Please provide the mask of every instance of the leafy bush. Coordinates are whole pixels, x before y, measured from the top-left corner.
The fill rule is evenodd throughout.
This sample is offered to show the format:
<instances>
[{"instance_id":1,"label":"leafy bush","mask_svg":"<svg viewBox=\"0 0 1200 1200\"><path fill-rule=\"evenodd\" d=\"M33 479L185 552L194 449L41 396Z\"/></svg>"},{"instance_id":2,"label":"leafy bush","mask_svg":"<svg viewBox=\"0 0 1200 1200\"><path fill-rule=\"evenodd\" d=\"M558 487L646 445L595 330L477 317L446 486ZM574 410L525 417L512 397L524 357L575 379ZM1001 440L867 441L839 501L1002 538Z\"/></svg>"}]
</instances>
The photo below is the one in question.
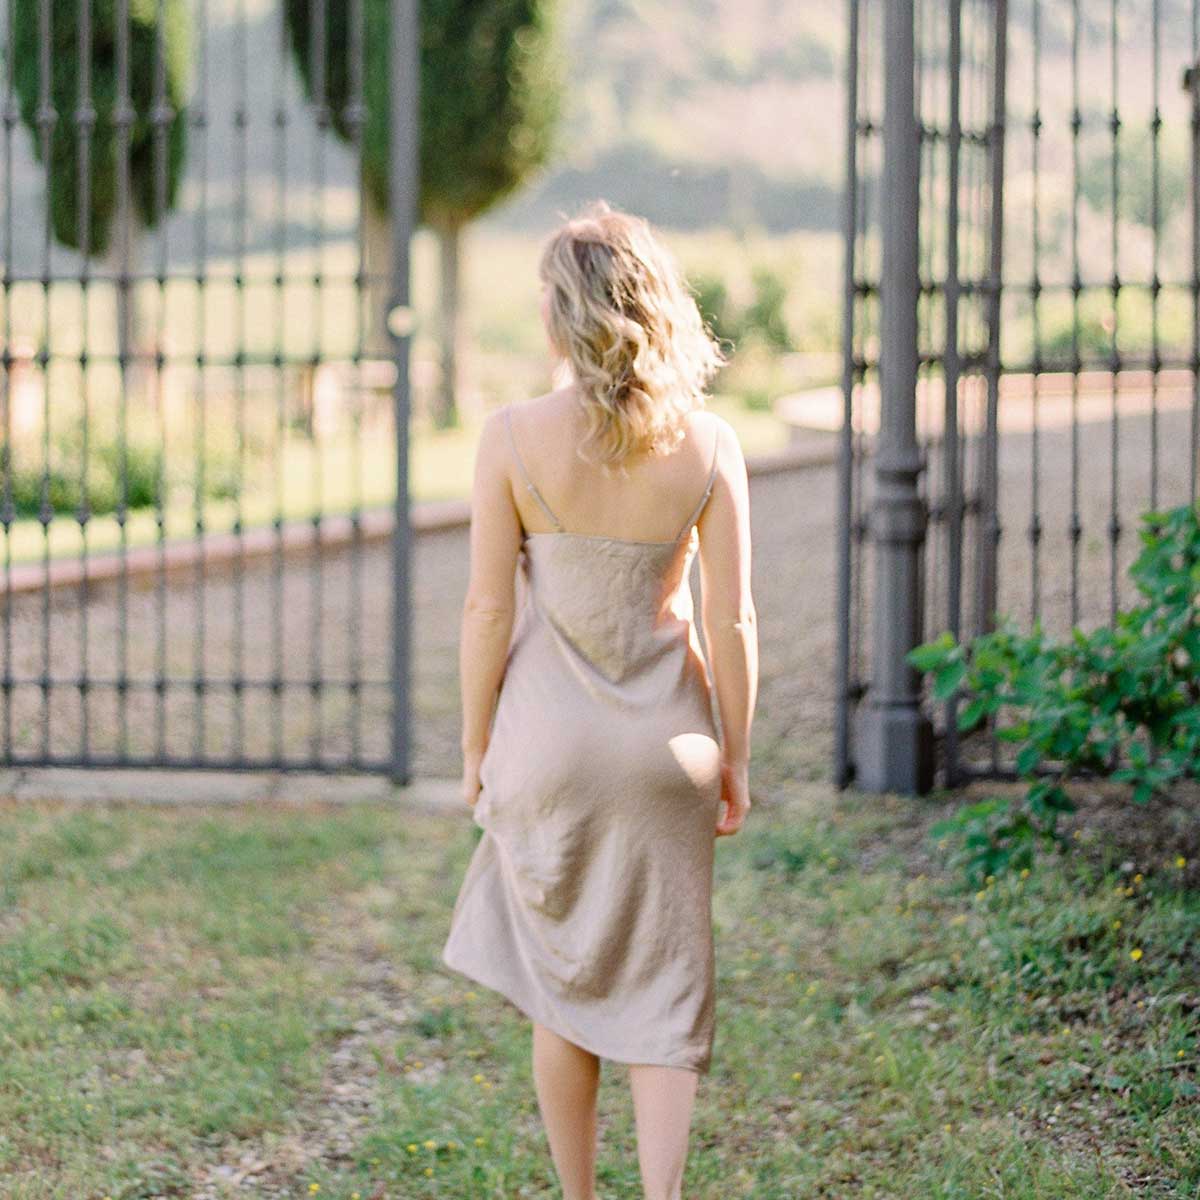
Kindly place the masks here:
<instances>
[{"instance_id":1,"label":"leafy bush","mask_svg":"<svg viewBox=\"0 0 1200 1200\"><path fill-rule=\"evenodd\" d=\"M1069 843L1057 827L1060 813L1075 811L1066 786L1081 773L1103 772L1130 785L1133 799L1142 805L1184 780L1200 778L1200 508L1199 504L1143 515L1142 550L1129 572L1141 602L1117 614L1115 625L1086 632L1076 628L1067 640L1051 639L1037 623L1031 633L1020 634L1010 622L961 646L948 633L911 651L909 662L933 676L934 694L943 701L960 691L965 701L956 723L965 732L997 718L997 737L1019 745L1016 769L1028 785L1022 799L990 798L963 808L931 829L931 836L959 838L958 860L974 882L1007 869L1031 865L1038 845L1064 851Z\"/></svg>"},{"instance_id":2,"label":"leafy bush","mask_svg":"<svg viewBox=\"0 0 1200 1200\"><path fill-rule=\"evenodd\" d=\"M40 518L44 486L50 514L78 515L82 497L81 477L82 447L77 431L56 436L51 442L49 464L41 462L41 448L16 454L9 446L0 447L0 482L8 478L16 518ZM128 439L123 451L119 441L95 436L88 449L87 508L92 517L116 512L123 494L129 511L155 507L164 461L161 447L138 437ZM213 440L204 457L204 491L207 498L215 500L233 498L237 493L236 463L232 455ZM166 494L174 488L190 489L191 481L168 470L161 481Z\"/></svg>"},{"instance_id":3,"label":"leafy bush","mask_svg":"<svg viewBox=\"0 0 1200 1200\"><path fill-rule=\"evenodd\" d=\"M740 348L744 342L755 340L771 350L785 352L791 349L792 341L784 311L788 289L781 278L770 268L759 266L752 271L754 299L740 310L733 304L723 280L702 274L693 279L692 288L701 315L717 337Z\"/></svg>"}]
</instances>

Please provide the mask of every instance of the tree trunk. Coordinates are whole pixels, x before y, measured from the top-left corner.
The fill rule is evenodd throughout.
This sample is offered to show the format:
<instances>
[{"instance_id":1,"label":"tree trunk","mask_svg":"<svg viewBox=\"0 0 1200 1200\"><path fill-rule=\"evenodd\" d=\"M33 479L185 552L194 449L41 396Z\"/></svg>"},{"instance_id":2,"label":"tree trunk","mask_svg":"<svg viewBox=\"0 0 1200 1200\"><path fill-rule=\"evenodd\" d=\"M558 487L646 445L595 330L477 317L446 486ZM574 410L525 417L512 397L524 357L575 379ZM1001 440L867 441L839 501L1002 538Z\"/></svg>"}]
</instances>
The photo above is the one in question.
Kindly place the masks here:
<instances>
[{"instance_id":1,"label":"tree trunk","mask_svg":"<svg viewBox=\"0 0 1200 1200\"><path fill-rule=\"evenodd\" d=\"M434 425L438 428L456 427L459 423L458 399L462 338L462 326L460 298L460 263L461 225L439 225L437 229L441 274L440 304L441 376L433 416Z\"/></svg>"},{"instance_id":2,"label":"tree trunk","mask_svg":"<svg viewBox=\"0 0 1200 1200\"><path fill-rule=\"evenodd\" d=\"M128 263L122 261L125 233L122 229L119 217L115 219L105 263L115 282L123 267L131 276L136 274L139 260L140 228L136 211L131 204L128 216ZM127 292L115 283L116 346L120 356L133 355L138 343L138 316L135 284L131 283ZM127 358L132 373L136 374L137 364Z\"/></svg>"}]
</instances>

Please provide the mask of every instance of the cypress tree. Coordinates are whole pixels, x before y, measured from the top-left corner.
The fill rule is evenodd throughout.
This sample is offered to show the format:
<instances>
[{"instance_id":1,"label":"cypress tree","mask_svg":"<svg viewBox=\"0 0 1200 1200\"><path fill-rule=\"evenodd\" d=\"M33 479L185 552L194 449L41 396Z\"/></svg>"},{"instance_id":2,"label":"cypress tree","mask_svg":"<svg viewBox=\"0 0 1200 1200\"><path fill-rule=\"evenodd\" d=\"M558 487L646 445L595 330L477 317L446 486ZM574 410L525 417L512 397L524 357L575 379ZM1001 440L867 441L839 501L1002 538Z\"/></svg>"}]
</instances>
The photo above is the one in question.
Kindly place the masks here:
<instances>
[{"instance_id":1,"label":"cypress tree","mask_svg":"<svg viewBox=\"0 0 1200 1200\"><path fill-rule=\"evenodd\" d=\"M50 113L41 113L40 0L14 0L12 37L13 75L22 120L30 130L36 159L46 168L50 226L57 242L118 265L122 239L116 231L121 138L118 123L118 16L116 0L90 0L89 112L81 96L79 29L80 0L51 0L49 7ZM132 261L138 228L153 228L163 217L156 177L158 127L162 127L162 152L165 168L164 208L175 207L186 158L185 102L190 48L189 14L182 0L162 0L162 112L156 115L160 0L128 0L128 82L129 240ZM123 354L131 348L133 315L128 295L118 290L118 344ZM81 177L82 122L91 121L86 182ZM87 212L79 210L86 192Z\"/></svg>"},{"instance_id":2,"label":"cypress tree","mask_svg":"<svg viewBox=\"0 0 1200 1200\"><path fill-rule=\"evenodd\" d=\"M422 0L420 7L419 220L438 235L441 261L442 386L434 416L441 427L458 424L457 381L462 325L460 244L463 227L518 190L551 156L561 107L561 73L552 0ZM364 28L362 162L364 190L377 219L388 213L389 114L387 99L389 0L362 0ZM308 98L330 106L330 123L342 138L351 141L348 0L324 0L324 96L313 97L312 24L319 0L285 0L292 45Z\"/></svg>"}]
</instances>

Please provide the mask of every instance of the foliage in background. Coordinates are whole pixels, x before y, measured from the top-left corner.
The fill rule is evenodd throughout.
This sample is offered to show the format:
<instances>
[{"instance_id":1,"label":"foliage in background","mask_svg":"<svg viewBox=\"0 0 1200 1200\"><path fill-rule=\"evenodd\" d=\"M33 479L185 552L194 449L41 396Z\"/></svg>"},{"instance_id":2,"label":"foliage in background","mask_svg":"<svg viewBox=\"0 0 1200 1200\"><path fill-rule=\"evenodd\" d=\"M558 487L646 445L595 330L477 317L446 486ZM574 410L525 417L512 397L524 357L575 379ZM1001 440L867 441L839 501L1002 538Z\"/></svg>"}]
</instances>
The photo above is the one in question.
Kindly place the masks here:
<instances>
[{"instance_id":1,"label":"foliage in background","mask_svg":"<svg viewBox=\"0 0 1200 1200\"><path fill-rule=\"evenodd\" d=\"M919 670L933 673L934 695L943 701L961 690L966 701L958 716L958 727L965 732L1004 715L996 736L1019 746L1015 767L1028 786L1022 799L992 798L967 806L931 830L931 836L958 838L957 857L974 883L1012 867L1029 867L1039 844L1065 851L1067 842L1056 824L1061 813L1075 810L1066 787L1079 774L1098 772L1129 784L1133 800L1142 805L1182 781L1200 779L1200 509L1200 505L1143 514L1142 550L1129 572L1142 601L1118 613L1114 625L1087 632L1077 628L1066 641L1050 638L1039 625L1023 635L1010 623L960 646L949 633L914 650L908 658Z\"/></svg>"},{"instance_id":2,"label":"foliage in background","mask_svg":"<svg viewBox=\"0 0 1200 1200\"><path fill-rule=\"evenodd\" d=\"M766 266L758 266L752 272L754 296L750 303L739 308L733 301L723 280L715 276L700 273L692 281L692 289L702 316L719 339L733 343L734 349L741 349L747 341L756 340L771 351L786 352L794 347L784 311L788 289L779 275Z\"/></svg>"},{"instance_id":3,"label":"foliage in background","mask_svg":"<svg viewBox=\"0 0 1200 1200\"><path fill-rule=\"evenodd\" d=\"M549 157L560 106L559 63L554 40L554 5L546 0L513 0L470 6L450 0L432 0L420 6L420 220L428 225L459 223L476 217L520 186ZM314 6L309 0L287 0L285 12L292 48L308 100L329 105L331 126L343 140L352 143L354 132L346 117L351 96L350 6L326 0L322 22L325 51L323 95L315 96L312 54ZM385 0L365 0L363 15L363 173L369 196L379 212L389 209L389 90L390 4Z\"/></svg>"},{"instance_id":4,"label":"foliage in background","mask_svg":"<svg viewBox=\"0 0 1200 1200\"><path fill-rule=\"evenodd\" d=\"M92 435L87 454L86 511L89 517L116 512L122 503L129 512L157 505L161 478L164 506L170 502L170 493L178 490L190 493L197 482L191 475L165 467L162 448L142 435L129 435L123 448L117 438ZM11 445L0 446L0 496L6 486L12 501L12 515L17 518L48 518L58 514L80 516L84 492L81 465L85 459L78 430L51 438L48 461L43 461L46 451L13 453ZM231 453L214 442L204 451L203 494L209 500L234 499L238 491L236 464Z\"/></svg>"},{"instance_id":5,"label":"foliage in background","mask_svg":"<svg viewBox=\"0 0 1200 1200\"><path fill-rule=\"evenodd\" d=\"M431 0L420 5L419 176L418 220L438 233L441 255L441 382L435 420L441 428L458 425L457 379L463 336L460 297L460 245L462 228L511 195L552 158L560 113L563 69L556 38L556 4L549 0L499 0L487 4L465 5L454 0ZM329 107L332 127L348 143L361 136L362 172L366 193L376 214L389 214L390 126L389 84L390 10L389 0L365 0L362 51L362 129L357 131L348 119L353 102L351 64L357 50L349 23L352 6L326 1L322 20L325 60L321 67L322 94L318 96L312 49L315 6L308 0L287 0L285 11L292 47L307 97Z\"/></svg>"},{"instance_id":6,"label":"foliage in background","mask_svg":"<svg viewBox=\"0 0 1200 1200\"><path fill-rule=\"evenodd\" d=\"M41 88L39 16L43 0L16 0L12 15L12 71L22 119L30 131L33 153L48 170L47 190L54 237L64 246L80 249L80 138L75 116L80 104L78 0L54 0L49 12L50 102L56 114L49 138L49 163L44 158L41 131L37 122ZM88 204L86 234L89 253L100 257L108 252L117 205L120 138L113 114L119 101L117 72L118 22L112 3L91 6L90 101L96 113L89 140L90 158L85 192ZM128 0L129 99L133 112L129 132L130 203L143 227L154 227L161 218L157 181L156 129L152 121L155 104L158 0ZM165 166L165 208L174 208L184 171L186 150L186 97L191 49L189 8L180 0L165 0L163 28L163 99L173 114L162 135Z\"/></svg>"}]
</instances>

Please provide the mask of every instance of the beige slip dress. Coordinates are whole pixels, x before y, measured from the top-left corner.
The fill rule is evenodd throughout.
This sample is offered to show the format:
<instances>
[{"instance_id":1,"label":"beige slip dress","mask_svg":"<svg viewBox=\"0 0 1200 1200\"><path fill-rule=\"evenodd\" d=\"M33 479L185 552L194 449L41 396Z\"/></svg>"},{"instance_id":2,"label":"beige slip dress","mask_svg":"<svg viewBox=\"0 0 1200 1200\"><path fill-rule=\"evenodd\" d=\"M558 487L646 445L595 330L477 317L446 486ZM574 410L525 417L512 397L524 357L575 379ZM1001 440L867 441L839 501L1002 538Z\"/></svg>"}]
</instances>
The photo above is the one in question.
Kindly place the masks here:
<instances>
[{"instance_id":1,"label":"beige slip dress","mask_svg":"<svg viewBox=\"0 0 1200 1200\"><path fill-rule=\"evenodd\" d=\"M472 817L483 832L463 877L441 958L451 969L504 996L526 1016L605 1059L709 1071L714 1029L714 957L711 906L715 827L720 815L720 762L709 672L697 636L689 574L699 540L696 523L711 493L717 465L716 445L704 493L678 535L670 542L639 541L565 531L530 478L512 435L510 409L504 410L513 454L528 489L555 527L553 531L524 533L517 581L518 607Z\"/></svg>"}]
</instances>

